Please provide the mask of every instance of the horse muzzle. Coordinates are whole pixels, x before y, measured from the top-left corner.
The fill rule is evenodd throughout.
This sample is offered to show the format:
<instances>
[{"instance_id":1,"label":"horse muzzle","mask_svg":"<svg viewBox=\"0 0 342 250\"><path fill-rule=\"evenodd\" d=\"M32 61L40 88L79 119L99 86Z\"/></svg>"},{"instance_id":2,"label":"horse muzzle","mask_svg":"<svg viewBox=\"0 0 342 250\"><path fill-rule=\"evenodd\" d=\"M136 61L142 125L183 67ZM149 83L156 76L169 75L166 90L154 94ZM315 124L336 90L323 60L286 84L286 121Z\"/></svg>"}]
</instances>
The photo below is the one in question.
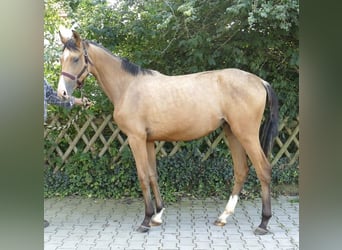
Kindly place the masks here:
<instances>
[{"instance_id":1,"label":"horse muzzle","mask_svg":"<svg viewBox=\"0 0 342 250\"><path fill-rule=\"evenodd\" d=\"M75 80L71 79L73 81L65 81L64 77L62 75L59 80L57 91L58 96L63 99L66 100L70 99L70 98L72 95L74 88L75 90L76 84Z\"/></svg>"}]
</instances>

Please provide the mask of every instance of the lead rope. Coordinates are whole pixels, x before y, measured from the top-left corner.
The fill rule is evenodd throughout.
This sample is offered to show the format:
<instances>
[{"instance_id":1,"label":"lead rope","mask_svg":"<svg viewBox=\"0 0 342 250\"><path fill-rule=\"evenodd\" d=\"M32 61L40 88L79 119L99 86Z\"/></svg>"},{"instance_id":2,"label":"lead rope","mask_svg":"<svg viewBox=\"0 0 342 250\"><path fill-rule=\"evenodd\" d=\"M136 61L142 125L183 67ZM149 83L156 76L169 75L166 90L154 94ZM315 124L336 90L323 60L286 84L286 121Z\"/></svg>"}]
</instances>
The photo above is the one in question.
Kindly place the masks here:
<instances>
[{"instance_id":1,"label":"lead rope","mask_svg":"<svg viewBox=\"0 0 342 250\"><path fill-rule=\"evenodd\" d=\"M81 95L82 103L83 101L82 107L78 112L67 124L59 126L48 125L48 124L44 122L45 129L55 131L60 131L66 129L67 129L78 120L80 116L83 112L83 111L87 109L87 102L83 95L83 91L81 88Z\"/></svg>"}]
</instances>

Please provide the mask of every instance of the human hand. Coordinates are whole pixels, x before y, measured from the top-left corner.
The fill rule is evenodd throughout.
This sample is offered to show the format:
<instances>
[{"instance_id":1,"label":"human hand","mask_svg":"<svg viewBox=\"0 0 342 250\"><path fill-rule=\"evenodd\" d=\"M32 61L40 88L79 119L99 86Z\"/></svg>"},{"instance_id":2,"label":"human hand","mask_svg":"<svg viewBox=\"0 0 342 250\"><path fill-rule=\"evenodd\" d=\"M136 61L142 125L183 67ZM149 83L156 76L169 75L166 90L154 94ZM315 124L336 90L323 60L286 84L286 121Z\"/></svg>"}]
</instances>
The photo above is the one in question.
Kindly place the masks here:
<instances>
[{"instance_id":1,"label":"human hand","mask_svg":"<svg viewBox=\"0 0 342 250\"><path fill-rule=\"evenodd\" d=\"M82 105L86 108L87 108L91 107L94 103L87 98L86 97L82 97Z\"/></svg>"},{"instance_id":2,"label":"human hand","mask_svg":"<svg viewBox=\"0 0 342 250\"><path fill-rule=\"evenodd\" d=\"M93 105L93 101L92 103L88 98L84 97L80 98L75 98L75 101L74 101L76 105L80 105L81 107L81 105L86 108L88 108Z\"/></svg>"}]
</instances>

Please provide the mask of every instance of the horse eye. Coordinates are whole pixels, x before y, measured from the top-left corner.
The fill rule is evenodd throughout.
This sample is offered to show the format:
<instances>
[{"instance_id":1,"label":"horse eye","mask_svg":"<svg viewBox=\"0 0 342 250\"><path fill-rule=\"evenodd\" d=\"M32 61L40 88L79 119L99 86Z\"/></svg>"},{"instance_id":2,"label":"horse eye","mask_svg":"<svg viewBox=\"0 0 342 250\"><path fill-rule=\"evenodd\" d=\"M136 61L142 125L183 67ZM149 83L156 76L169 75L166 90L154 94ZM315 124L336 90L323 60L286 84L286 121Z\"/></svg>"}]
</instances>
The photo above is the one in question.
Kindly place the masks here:
<instances>
[{"instance_id":1,"label":"horse eye","mask_svg":"<svg viewBox=\"0 0 342 250\"><path fill-rule=\"evenodd\" d=\"M74 57L73 60L74 63L77 63L79 61L79 57Z\"/></svg>"}]
</instances>

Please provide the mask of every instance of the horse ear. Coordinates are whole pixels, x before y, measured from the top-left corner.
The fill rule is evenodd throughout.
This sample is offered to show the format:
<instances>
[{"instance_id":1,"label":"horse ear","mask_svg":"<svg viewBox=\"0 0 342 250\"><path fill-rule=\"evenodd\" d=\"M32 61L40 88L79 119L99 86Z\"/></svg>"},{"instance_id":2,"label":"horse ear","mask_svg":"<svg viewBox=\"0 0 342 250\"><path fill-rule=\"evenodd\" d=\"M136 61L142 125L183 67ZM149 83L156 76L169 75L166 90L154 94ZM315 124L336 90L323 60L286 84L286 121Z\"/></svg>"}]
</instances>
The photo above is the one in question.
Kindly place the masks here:
<instances>
[{"instance_id":1,"label":"horse ear","mask_svg":"<svg viewBox=\"0 0 342 250\"><path fill-rule=\"evenodd\" d=\"M63 44L64 44L73 37L73 35L72 31L68 29L63 26L60 26L59 28L59 32L60 38Z\"/></svg>"},{"instance_id":2,"label":"horse ear","mask_svg":"<svg viewBox=\"0 0 342 250\"><path fill-rule=\"evenodd\" d=\"M78 47L80 47L81 41L80 35L74 30L72 30L72 33L77 46Z\"/></svg>"}]
</instances>

